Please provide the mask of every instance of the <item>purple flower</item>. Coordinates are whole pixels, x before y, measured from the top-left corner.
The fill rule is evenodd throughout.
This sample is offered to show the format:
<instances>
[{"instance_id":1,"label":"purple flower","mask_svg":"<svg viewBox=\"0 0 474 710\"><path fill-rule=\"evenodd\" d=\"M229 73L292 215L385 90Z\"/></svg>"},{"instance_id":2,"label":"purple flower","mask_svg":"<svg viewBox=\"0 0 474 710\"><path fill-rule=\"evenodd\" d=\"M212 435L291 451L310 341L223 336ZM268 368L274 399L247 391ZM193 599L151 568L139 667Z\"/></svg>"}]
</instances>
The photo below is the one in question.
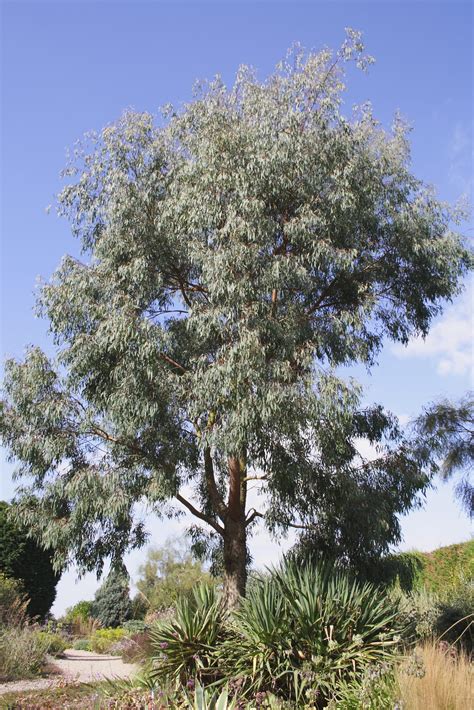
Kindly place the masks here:
<instances>
[{"instance_id":1,"label":"purple flower","mask_svg":"<svg viewBox=\"0 0 474 710\"><path fill-rule=\"evenodd\" d=\"M160 642L159 645L161 649L165 649L168 648L169 645L168 642Z\"/></svg>"},{"instance_id":2,"label":"purple flower","mask_svg":"<svg viewBox=\"0 0 474 710\"><path fill-rule=\"evenodd\" d=\"M195 682L194 679L189 679L186 684L188 688L192 690L195 686Z\"/></svg>"}]
</instances>

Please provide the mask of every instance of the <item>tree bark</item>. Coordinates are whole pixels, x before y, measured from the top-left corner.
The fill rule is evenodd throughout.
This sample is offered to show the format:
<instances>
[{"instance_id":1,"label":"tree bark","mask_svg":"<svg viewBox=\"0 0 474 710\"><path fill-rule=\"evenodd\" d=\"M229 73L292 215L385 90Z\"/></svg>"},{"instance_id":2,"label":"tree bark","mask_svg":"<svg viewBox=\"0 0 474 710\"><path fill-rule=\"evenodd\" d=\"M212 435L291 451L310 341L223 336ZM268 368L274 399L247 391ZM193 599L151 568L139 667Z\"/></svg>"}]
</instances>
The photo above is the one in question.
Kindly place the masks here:
<instances>
[{"instance_id":1,"label":"tree bark","mask_svg":"<svg viewBox=\"0 0 474 710\"><path fill-rule=\"evenodd\" d=\"M224 549L224 586L223 591L224 601L227 608L234 608L238 603L240 598L245 595L247 576L247 569L246 524L245 515L247 484L245 478L246 467L245 456L233 457L228 458L229 480L229 496L224 525L223 545Z\"/></svg>"}]
</instances>

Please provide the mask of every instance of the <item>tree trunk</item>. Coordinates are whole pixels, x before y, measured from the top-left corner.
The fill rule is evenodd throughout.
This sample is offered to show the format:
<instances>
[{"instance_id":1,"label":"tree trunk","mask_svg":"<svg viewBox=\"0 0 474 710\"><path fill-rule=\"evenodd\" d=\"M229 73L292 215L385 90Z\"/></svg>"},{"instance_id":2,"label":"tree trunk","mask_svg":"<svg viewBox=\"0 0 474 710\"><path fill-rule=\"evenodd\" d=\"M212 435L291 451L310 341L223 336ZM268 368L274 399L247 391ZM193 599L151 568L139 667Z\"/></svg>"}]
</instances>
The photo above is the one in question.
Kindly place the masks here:
<instances>
[{"instance_id":1,"label":"tree trunk","mask_svg":"<svg viewBox=\"0 0 474 710\"><path fill-rule=\"evenodd\" d=\"M223 595L226 608L231 609L237 606L240 598L245 595L247 576L247 567L246 530L245 519L234 521L229 517L226 521L223 541L224 553L224 576Z\"/></svg>"},{"instance_id":2,"label":"tree trunk","mask_svg":"<svg viewBox=\"0 0 474 710\"><path fill-rule=\"evenodd\" d=\"M224 522L224 585L223 594L226 608L234 608L238 603L240 598L245 595L247 575L246 521L245 517L247 484L245 479L246 473L246 467L245 456L237 457L233 456L228 459L229 479L229 496L226 515Z\"/></svg>"}]
</instances>

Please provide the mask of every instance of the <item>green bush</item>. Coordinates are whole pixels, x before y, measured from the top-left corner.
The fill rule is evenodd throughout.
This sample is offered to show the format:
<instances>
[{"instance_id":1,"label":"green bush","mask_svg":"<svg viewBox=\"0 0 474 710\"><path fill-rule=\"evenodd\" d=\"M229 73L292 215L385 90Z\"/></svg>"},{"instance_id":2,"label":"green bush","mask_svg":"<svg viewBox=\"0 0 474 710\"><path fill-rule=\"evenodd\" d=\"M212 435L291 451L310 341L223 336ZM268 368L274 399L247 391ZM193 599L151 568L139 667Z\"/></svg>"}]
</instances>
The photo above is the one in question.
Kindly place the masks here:
<instances>
[{"instance_id":1,"label":"green bush","mask_svg":"<svg viewBox=\"0 0 474 710\"><path fill-rule=\"evenodd\" d=\"M348 679L338 683L334 690L332 699L327 706L327 710L385 710L400 707L397 701L397 686L392 668L382 665L367 668L361 677Z\"/></svg>"},{"instance_id":2,"label":"green bush","mask_svg":"<svg viewBox=\"0 0 474 710\"><path fill-rule=\"evenodd\" d=\"M144 633L147 627L144 621L136 619L132 619L123 623L121 628L123 628L127 633L131 635L133 634Z\"/></svg>"},{"instance_id":3,"label":"green bush","mask_svg":"<svg viewBox=\"0 0 474 710\"><path fill-rule=\"evenodd\" d=\"M439 613L436 622L436 632L438 637L451 644L456 644L470 654L474 651L474 579L469 579L458 583L456 587L450 590L439 603Z\"/></svg>"},{"instance_id":4,"label":"green bush","mask_svg":"<svg viewBox=\"0 0 474 710\"><path fill-rule=\"evenodd\" d=\"M0 500L0 569L8 576L21 582L22 588L28 599L28 614L33 618L39 617L43 619L49 611L56 596L56 586L60 577L60 573L54 571L52 561L53 555L52 551L43 549L40 544L28 536L28 530L14 521L13 516L14 507Z\"/></svg>"},{"instance_id":5,"label":"green bush","mask_svg":"<svg viewBox=\"0 0 474 710\"><path fill-rule=\"evenodd\" d=\"M76 650L89 651L91 650L90 646L90 642L89 639L77 639L73 644L73 648Z\"/></svg>"},{"instance_id":6,"label":"green bush","mask_svg":"<svg viewBox=\"0 0 474 710\"><path fill-rule=\"evenodd\" d=\"M49 631L40 630L36 632L40 639L44 643L47 650L47 653L53 656L58 657L62 656L68 645L64 637L57 633L53 633Z\"/></svg>"},{"instance_id":7,"label":"green bush","mask_svg":"<svg viewBox=\"0 0 474 710\"><path fill-rule=\"evenodd\" d=\"M125 631L121 628L106 628L104 629L98 629L94 631L89 641L90 650L97 653L109 653L110 648L125 636Z\"/></svg>"},{"instance_id":8,"label":"green bush","mask_svg":"<svg viewBox=\"0 0 474 710\"><path fill-rule=\"evenodd\" d=\"M244 679L244 684L252 693L264 690L275 691L289 698L294 696L295 674L316 689L320 697L329 697L336 683L347 677L359 677L372 665L391 661L405 630L405 624L399 620L399 603L372 585L358 583L342 572L325 565L303 567L288 563L255 586L233 617L232 633L224 644L223 662L227 668L227 675Z\"/></svg>"},{"instance_id":9,"label":"green bush","mask_svg":"<svg viewBox=\"0 0 474 710\"><path fill-rule=\"evenodd\" d=\"M79 620L85 622L92 616L92 612L93 602L88 600L82 600L77 603L73 606L68 608L65 615L64 620L67 623L73 623Z\"/></svg>"},{"instance_id":10,"label":"green bush","mask_svg":"<svg viewBox=\"0 0 474 710\"><path fill-rule=\"evenodd\" d=\"M46 655L48 651L48 640L32 626L25 624L21 626L0 626L0 682L25 679L38 676L46 662Z\"/></svg>"},{"instance_id":11,"label":"green bush","mask_svg":"<svg viewBox=\"0 0 474 710\"><path fill-rule=\"evenodd\" d=\"M352 581L347 575L328 566L302 567L288 563L255 583L237 611L227 618L215 593L207 588L196 589L193 604L186 600L179 602L175 619L151 631L156 677L178 679L183 683L195 679L204 685L214 682L228 682L232 689L238 689L240 697L251 697L258 693L272 693L294 701L306 689L313 688L321 699L329 699L338 682L349 679L360 680L368 668L381 663L391 663L407 625L401 617L399 602L373 586Z\"/></svg>"}]
</instances>

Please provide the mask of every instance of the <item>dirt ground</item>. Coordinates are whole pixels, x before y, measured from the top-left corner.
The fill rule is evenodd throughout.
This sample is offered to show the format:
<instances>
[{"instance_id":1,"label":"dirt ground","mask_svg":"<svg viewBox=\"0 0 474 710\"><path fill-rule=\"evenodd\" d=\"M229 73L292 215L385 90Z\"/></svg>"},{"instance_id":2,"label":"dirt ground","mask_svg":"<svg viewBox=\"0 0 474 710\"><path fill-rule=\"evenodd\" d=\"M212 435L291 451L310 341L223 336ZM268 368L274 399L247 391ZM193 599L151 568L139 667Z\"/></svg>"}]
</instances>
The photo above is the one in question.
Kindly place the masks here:
<instances>
[{"instance_id":1,"label":"dirt ground","mask_svg":"<svg viewBox=\"0 0 474 710\"><path fill-rule=\"evenodd\" d=\"M0 694L12 692L21 692L45 689L55 685L60 679L62 683L69 680L73 682L91 682L105 679L122 678L131 678L138 669L136 665L123 663L120 657L98 654L86 651L67 649L64 654L64 658L54 659L53 665L57 669L57 673L46 678L33 680L17 681L0 684Z\"/></svg>"}]
</instances>

